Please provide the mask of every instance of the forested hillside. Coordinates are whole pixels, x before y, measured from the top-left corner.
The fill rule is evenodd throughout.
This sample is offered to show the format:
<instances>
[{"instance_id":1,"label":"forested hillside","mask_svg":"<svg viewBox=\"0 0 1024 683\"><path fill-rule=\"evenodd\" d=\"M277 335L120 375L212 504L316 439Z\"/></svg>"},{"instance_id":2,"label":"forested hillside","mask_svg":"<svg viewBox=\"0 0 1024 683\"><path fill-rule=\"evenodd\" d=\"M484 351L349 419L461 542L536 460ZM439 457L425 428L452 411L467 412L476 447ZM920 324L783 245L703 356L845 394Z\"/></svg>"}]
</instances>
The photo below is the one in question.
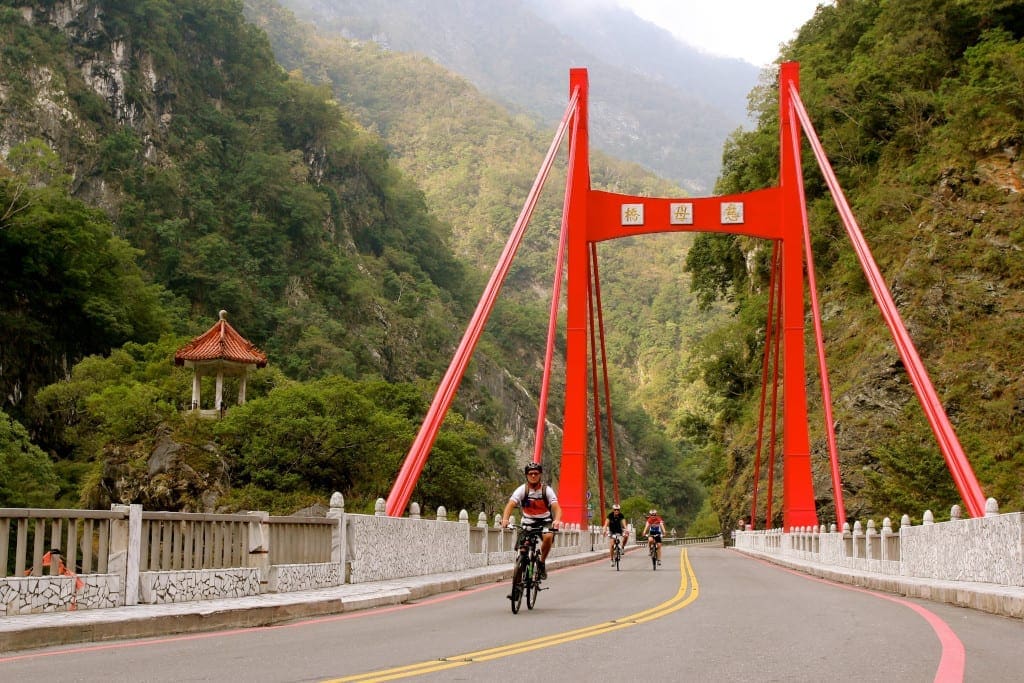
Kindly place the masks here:
<instances>
[{"instance_id":1,"label":"forested hillside","mask_svg":"<svg viewBox=\"0 0 1024 683\"><path fill-rule=\"evenodd\" d=\"M259 28L243 23L240 3L167 3L155 1L127 8L108 2L2 10L6 64L39 64L27 70L8 69L2 93L5 207L2 254L9 285L6 329L4 467L37 486L9 488L0 505L105 505L117 501L141 502L152 508L293 510L342 490L352 509L368 509L389 487L481 287L525 197L551 134L489 102L464 82L421 59L383 53L374 47L310 41L311 32L282 13L269 23L284 71L277 65ZM414 496L423 505L492 510L502 504L521 451L531 446L537 394L562 190L546 191L530 234L471 371ZM624 492L665 502L681 526L694 516L703 496L677 446L662 435L643 407L664 409L651 368L677 365L688 336L660 320L645 332L632 316L612 339L627 389L648 387L641 403L625 395L620 415ZM222 307L238 330L266 351L272 362L250 382L248 403L214 424L185 414L191 376L170 364L175 349L211 324ZM693 305L678 272L688 241L650 255L609 254L626 265L608 277L612 301L617 277L626 284L619 298L642 310L656 305L669 320ZM595 163L595 183L651 194L674 194L680 190L634 166L604 158ZM61 293L66 311L37 310L31 289L45 270L47 290L82 288L81 301ZM84 223L65 239L81 245L75 254L44 249L72 216ZM629 294L638 269L651 285L643 297ZM97 272L125 273L100 287ZM547 441L550 453L559 447L555 433ZM635 343L644 336L661 347Z\"/></svg>"},{"instance_id":2,"label":"forested hillside","mask_svg":"<svg viewBox=\"0 0 1024 683\"><path fill-rule=\"evenodd\" d=\"M341 490L354 510L366 510L387 490L526 196L552 132L529 117L509 112L430 60L314 28L265 0L237 1L0 3L0 103L0 506L90 505L138 501L151 508L290 512ZM985 492L1007 510L1022 508L1024 381L1015 361L1023 350L1022 250L1024 8L1005 0L846 1L822 7L782 56L800 62L802 95L871 248ZM669 525L697 530L731 525L749 513L763 349L768 248L746 238L706 235L635 238L599 248L623 495L668 510ZM853 518L947 513L958 496L814 162L805 150L805 176L847 512ZM424 506L495 510L532 444L562 195L557 168L414 498ZM175 349L213 324L219 309L272 359L250 382L248 403L214 422L183 413L192 376L171 363ZM730 138L716 192L749 191L777 183L777 92L757 91L758 128ZM682 190L636 166L593 154L594 187L648 195L678 195ZM811 378L812 459L821 521L834 517L817 378ZM550 430L546 448L557 453L557 429ZM552 397L561 396L557 364ZM559 423L557 399L548 418Z\"/></svg>"},{"instance_id":3,"label":"forested hillside","mask_svg":"<svg viewBox=\"0 0 1024 683\"><path fill-rule=\"evenodd\" d=\"M421 57L384 50L373 43L351 41L302 23L272 2L248 2L253 22L267 30L279 59L287 69L331 88L338 98L361 121L380 130L400 167L424 188L429 204L453 224L452 238L457 254L486 272L493 268L540 164L551 134L524 118L512 116L463 81ZM623 496L643 496L672 511L673 522L683 527L693 519L704 498L677 421L681 415L707 415L703 382L686 372L703 339L710 333L712 315L698 310L682 266L692 236L680 235L618 241L600 246L603 301L608 342ZM540 353L544 344L564 185L564 162L560 159L536 210L524 246L518 254L488 333L500 356L532 396L540 395ZM632 165L592 153L592 181L595 187L654 196L678 196L682 190ZM508 405L500 416L507 434L521 434L520 460L532 453L532 431L522 435L524 411ZM556 371L548 419L559 424L562 379ZM556 446L559 434L552 432L546 441Z\"/></svg>"},{"instance_id":4,"label":"forested hillside","mask_svg":"<svg viewBox=\"0 0 1024 683\"><path fill-rule=\"evenodd\" d=\"M323 34L377 44L386 50L424 56L468 80L490 98L543 122L548 127L555 126L564 111L569 67L586 66L590 71L592 108L602 114L591 121L592 145L616 157L638 163L696 194L708 193L721 167L721 145L728 134L747 121L744 94L757 83L758 69L745 63L703 55L631 13L600 2L546 2L534 0L505 0L501 2L463 2L456 0L280 0L281 4Z\"/></svg>"},{"instance_id":5,"label":"forested hillside","mask_svg":"<svg viewBox=\"0 0 1024 683\"><path fill-rule=\"evenodd\" d=\"M3 467L12 482L36 468L41 489L13 487L0 505L40 504L49 495L58 504L106 505L117 500L184 509L259 505L285 510L342 489L357 506L383 494L429 397L412 383L442 372L473 303L464 268L447 245L448 226L428 210L422 192L389 162L384 143L341 111L324 90L288 77L277 64L264 34L244 20L239 2L153 2L95 2L0 6L0 150L5 151L0 182L0 260L2 264L0 366L4 416ZM219 309L226 309L233 325L274 359L249 388L250 402L218 423L192 420L179 410L189 397L189 373L172 367L173 350L212 324ZM453 418L449 436L440 446L439 469L449 455L461 463L456 472L483 470L508 478L512 458L482 426ZM458 474L461 504L478 506L495 494L486 483Z\"/></svg>"},{"instance_id":6,"label":"forested hillside","mask_svg":"<svg viewBox=\"0 0 1024 683\"><path fill-rule=\"evenodd\" d=\"M820 8L783 55L800 62L802 97L903 318L986 494L996 498L1004 511L1024 507L1022 431L1024 424L1024 383L1019 364L1024 342L1024 276L1022 214L1024 119L1024 7L1019 2L930 0L891 2L851 0ZM909 514L917 521L928 508L940 519L961 502L811 155L805 151L805 177L846 506L850 520ZM723 404L714 422L698 425L707 434L705 480L713 483L712 497L722 520L749 516L763 342L768 249L742 238L700 236L687 261L704 299L725 295L736 304L731 337L705 366L704 373ZM777 93L762 92L758 130L735 137L728 147L719 192L750 190L777 182ZM818 381L813 383L812 455L821 521L835 521ZM781 497L774 505L776 525L781 522ZM759 265L752 271L746 267L752 256Z\"/></svg>"}]
</instances>

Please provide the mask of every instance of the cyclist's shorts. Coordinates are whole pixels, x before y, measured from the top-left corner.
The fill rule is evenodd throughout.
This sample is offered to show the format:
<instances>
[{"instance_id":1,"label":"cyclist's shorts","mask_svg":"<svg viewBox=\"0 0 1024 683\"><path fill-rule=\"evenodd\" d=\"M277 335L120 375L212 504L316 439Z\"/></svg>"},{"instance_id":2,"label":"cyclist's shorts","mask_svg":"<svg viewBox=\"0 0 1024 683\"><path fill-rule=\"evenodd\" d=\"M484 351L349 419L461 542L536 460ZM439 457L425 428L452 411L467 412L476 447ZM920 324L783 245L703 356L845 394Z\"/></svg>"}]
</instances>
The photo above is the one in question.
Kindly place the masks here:
<instances>
[{"instance_id":1,"label":"cyclist's shorts","mask_svg":"<svg viewBox=\"0 0 1024 683\"><path fill-rule=\"evenodd\" d=\"M652 538L657 542L662 542L662 535L653 533L649 535Z\"/></svg>"},{"instance_id":2,"label":"cyclist's shorts","mask_svg":"<svg viewBox=\"0 0 1024 683\"><path fill-rule=\"evenodd\" d=\"M544 518L532 518L524 516L521 520L521 525L524 530L529 530L538 529L544 527L550 527L553 523L553 517L549 516Z\"/></svg>"}]
</instances>

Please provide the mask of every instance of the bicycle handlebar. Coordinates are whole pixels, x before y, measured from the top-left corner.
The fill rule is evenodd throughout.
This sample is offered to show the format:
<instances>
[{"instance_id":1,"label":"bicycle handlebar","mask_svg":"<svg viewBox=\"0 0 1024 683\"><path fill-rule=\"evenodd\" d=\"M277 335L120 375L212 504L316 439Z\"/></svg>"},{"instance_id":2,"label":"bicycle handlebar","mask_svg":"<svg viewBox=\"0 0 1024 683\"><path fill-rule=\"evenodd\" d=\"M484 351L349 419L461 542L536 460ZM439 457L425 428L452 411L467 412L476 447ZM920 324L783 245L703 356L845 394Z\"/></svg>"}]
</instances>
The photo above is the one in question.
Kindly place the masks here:
<instances>
[{"instance_id":1,"label":"bicycle handlebar","mask_svg":"<svg viewBox=\"0 0 1024 683\"><path fill-rule=\"evenodd\" d=\"M556 533L560 530L554 527L541 525L541 526L517 524L510 522L506 529L513 530L534 531L540 533Z\"/></svg>"}]
</instances>

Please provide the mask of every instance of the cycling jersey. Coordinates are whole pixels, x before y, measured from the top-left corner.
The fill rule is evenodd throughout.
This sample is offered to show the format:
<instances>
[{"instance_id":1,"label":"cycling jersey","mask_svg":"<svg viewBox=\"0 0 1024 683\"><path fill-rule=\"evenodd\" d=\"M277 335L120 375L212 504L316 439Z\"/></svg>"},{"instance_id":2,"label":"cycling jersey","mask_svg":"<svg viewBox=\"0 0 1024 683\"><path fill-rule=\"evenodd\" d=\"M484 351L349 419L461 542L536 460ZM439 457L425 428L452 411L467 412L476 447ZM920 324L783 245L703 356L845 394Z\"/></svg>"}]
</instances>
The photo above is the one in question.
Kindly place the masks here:
<instances>
[{"instance_id":1,"label":"cycling jersey","mask_svg":"<svg viewBox=\"0 0 1024 683\"><path fill-rule=\"evenodd\" d=\"M625 528L625 517L620 514L616 516L614 513L610 513L607 517L607 525L609 533L613 535L623 533Z\"/></svg>"},{"instance_id":2,"label":"cycling jersey","mask_svg":"<svg viewBox=\"0 0 1024 683\"><path fill-rule=\"evenodd\" d=\"M557 502L557 497L554 491L549 485L543 485L537 490L528 489L528 485L522 484L514 491L510 498L522 511L523 521L527 523L535 523L543 521L549 521L553 519L551 505Z\"/></svg>"},{"instance_id":3,"label":"cycling jersey","mask_svg":"<svg viewBox=\"0 0 1024 683\"><path fill-rule=\"evenodd\" d=\"M660 538L663 534L663 520L659 517L653 517L648 519L647 523L648 527L648 535Z\"/></svg>"}]
</instances>

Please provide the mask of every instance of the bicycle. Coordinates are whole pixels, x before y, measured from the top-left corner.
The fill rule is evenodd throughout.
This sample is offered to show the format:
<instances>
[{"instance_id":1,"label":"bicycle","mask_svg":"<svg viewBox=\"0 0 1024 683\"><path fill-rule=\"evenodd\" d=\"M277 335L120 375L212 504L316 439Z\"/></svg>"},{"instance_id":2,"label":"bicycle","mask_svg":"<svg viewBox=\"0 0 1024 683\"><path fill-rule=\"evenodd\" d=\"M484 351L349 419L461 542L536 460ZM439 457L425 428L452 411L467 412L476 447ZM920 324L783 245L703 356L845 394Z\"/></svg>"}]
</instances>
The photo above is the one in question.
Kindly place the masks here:
<instances>
[{"instance_id":1,"label":"bicycle","mask_svg":"<svg viewBox=\"0 0 1024 683\"><path fill-rule=\"evenodd\" d=\"M538 526L521 525L516 544L518 552L513 573L511 591L507 597L511 600L511 609L514 615L519 612L524 595L525 595L528 609L532 610L536 605L542 582L540 575L541 538L544 533L557 531ZM518 528L510 524L509 529Z\"/></svg>"},{"instance_id":2,"label":"bicycle","mask_svg":"<svg viewBox=\"0 0 1024 683\"><path fill-rule=\"evenodd\" d=\"M658 554L658 549L657 544L653 536L648 536L649 555L650 555L652 562L652 570L656 571L659 563Z\"/></svg>"},{"instance_id":3,"label":"bicycle","mask_svg":"<svg viewBox=\"0 0 1024 683\"><path fill-rule=\"evenodd\" d=\"M613 561L616 571L620 571L620 562L622 554L621 534L615 534L613 537L613 548L612 553Z\"/></svg>"}]
</instances>

